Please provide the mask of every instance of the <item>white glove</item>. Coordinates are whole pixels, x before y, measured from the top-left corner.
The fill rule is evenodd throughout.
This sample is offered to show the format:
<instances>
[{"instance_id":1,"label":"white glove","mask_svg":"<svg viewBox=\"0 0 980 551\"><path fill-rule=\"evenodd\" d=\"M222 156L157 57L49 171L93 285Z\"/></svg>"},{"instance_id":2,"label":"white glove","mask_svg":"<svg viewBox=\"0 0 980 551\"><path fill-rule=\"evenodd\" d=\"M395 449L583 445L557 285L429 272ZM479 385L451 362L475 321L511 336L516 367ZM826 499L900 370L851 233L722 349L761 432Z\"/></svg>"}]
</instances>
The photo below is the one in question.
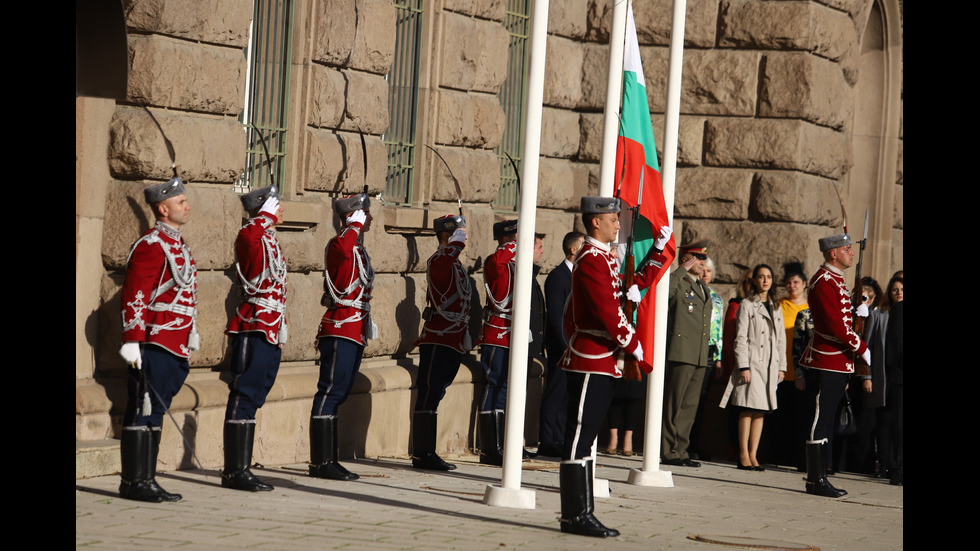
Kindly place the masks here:
<instances>
[{"instance_id":1,"label":"white glove","mask_svg":"<svg viewBox=\"0 0 980 551\"><path fill-rule=\"evenodd\" d=\"M363 210L359 209L350 214L347 220L348 225L356 223L364 224L367 217Z\"/></svg>"},{"instance_id":2,"label":"white glove","mask_svg":"<svg viewBox=\"0 0 980 551\"><path fill-rule=\"evenodd\" d=\"M464 243L466 242L467 236L466 231L462 228L457 228L453 233L449 239L450 244L454 242Z\"/></svg>"},{"instance_id":3,"label":"white glove","mask_svg":"<svg viewBox=\"0 0 980 551\"><path fill-rule=\"evenodd\" d=\"M861 356L865 363L869 366L871 366L871 356L870 349L866 349L864 353Z\"/></svg>"},{"instance_id":4,"label":"white glove","mask_svg":"<svg viewBox=\"0 0 980 551\"><path fill-rule=\"evenodd\" d=\"M636 284L633 284L627 291L626 295L627 299L634 303L639 303L642 298L640 294L640 290Z\"/></svg>"},{"instance_id":5,"label":"white glove","mask_svg":"<svg viewBox=\"0 0 980 551\"><path fill-rule=\"evenodd\" d=\"M857 307L856 312L857 317L869 317L869 310L866 304L862 303Z\"/></svg>"},{"instance_id":6,"label":"white glove","mask_svg":"<svg viewBox=\"0 0 980 551\"><path fill-rule=\"evenodd\" d=\"M135 364L136 369L141 369L141 360L142 362L140 346L138 342L125 342L119 350L120 355L127 364L131 365Z\"/></svg>"},{"instance_id":7,"label":"white glove","mask_svg":"<svg viewBox=\"0 0 980 551\"><path fill-rule=\"evenodd\" d=\"M643 360L643 351L641 343L637 342L636 350L632 353L638 362L642 362Z\"/></svg>"},{"instance_id":8,"label":"white glove","mask_svg":"<svg viewBox=\"0 0 980 551\"><path fill-rule=\"evenodd\" d=\"M672 234L672 229L668 226L661 226L659 236L655 239L654 244L654 248L658 250L662 251L668 242Z\"/></svg>"},{"instance_id":9,"label":"white glove","mask_svg":"<svg viewBox=\"0 0 980 551\"><path fill-rule=\"evenodd\" d=\"M279 201L277 197L271 197L267 199L260 210L260 213L267 213L275 216L279 208Z\"/></svg>"}]
</instances>

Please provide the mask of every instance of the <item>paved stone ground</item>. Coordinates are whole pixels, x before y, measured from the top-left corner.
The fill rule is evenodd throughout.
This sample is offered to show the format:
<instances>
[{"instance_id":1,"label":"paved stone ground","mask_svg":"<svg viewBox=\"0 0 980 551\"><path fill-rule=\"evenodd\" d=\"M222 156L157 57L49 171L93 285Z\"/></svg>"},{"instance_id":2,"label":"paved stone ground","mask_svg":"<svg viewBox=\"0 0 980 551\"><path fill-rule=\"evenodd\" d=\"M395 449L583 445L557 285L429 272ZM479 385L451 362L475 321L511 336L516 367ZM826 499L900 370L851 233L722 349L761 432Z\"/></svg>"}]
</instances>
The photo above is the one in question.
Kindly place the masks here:
<instances>
[{"instance_id":1,"label":"paved stone ground","mask_svg":"<svg viewBox=\"0 0 980 551\"><path fill-rule=\"evenodd\" d=\"M414 471L407 459L387 458L343 462L362 479L352 482L318 480L306 476L306 465L252 469L261 478L277 487L270 493L245 493L222 489L217 472L184 471L158 474L158 480L168 491L183 493L183 502L151 505L118 498L116 475L76 481L76 547L103 549L234 549L287 550L326 549L389 550L611 549L725 549L722 545L693 540L693 536L761 539L790 548L809 546L823 550L894 550L903 548L904 490L881 481L848 474L832 477L832 483L849 491L848 497L838 500L808 496L804 491L800 472L771 466L765 473L739 471L730 464L709 462L699 469L673 467L674 488L639 487L626 483L630 468L641 468L641 459L599 455L597 476L610 480L611 498L596 499L596 515L602 522L623 532L619 538L605 540L562 534L559 530L558 462L548 461L525 462L521 487L535 491L536 509L522 510L491 507L481 503L487 484L500 484L501 469L477 465L473 456L455 459L460 469L446 474Z\"/></svg>"}]
</instances>

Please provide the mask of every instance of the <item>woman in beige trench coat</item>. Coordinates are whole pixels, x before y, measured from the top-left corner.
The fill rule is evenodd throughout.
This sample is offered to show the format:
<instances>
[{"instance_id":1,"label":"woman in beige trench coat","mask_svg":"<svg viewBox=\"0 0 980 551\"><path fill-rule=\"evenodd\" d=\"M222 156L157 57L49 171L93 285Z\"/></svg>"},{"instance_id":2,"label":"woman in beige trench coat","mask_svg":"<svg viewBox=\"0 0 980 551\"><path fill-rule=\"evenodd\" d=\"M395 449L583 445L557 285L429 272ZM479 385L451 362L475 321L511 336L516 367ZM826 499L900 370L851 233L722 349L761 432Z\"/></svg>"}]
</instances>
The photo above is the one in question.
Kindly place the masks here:
<instances>
[{"instance_id":1,"label":"woman in beige trench coat","mask_svg":"<svg viewBox=\"0 0 980 551\"><path fill-rule=\"evenodd\" d=\"M753 269L752 280L755 295L743 301L738 312L734 345L735 366L720 405L723 409L730 402L739 413L738 423L739 443L739 469L764 471L756 457L763 428L764 414L776 409L776 387L783 379L786 369L786 339L781 310L776 303L772 292L773 272L768 265L760 264Z\"/></svg>"}]
</instances>

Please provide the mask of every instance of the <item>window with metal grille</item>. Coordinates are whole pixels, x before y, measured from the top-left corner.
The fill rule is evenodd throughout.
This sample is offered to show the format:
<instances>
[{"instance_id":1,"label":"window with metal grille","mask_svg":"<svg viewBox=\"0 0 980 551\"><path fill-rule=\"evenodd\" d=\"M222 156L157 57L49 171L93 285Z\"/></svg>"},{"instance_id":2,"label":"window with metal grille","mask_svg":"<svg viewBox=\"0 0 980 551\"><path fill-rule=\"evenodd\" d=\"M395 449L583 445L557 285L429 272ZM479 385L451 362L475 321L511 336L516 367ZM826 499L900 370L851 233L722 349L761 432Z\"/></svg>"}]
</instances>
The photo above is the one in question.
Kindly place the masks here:
<instances>
[{"instance_id":1,"label":"window with metal grille","mask_svg":"<svg viewBox=\"0 0 980 551\"><path fill-rule=\"evenodd\" d=\"M246 100L241 120L246 132L247 146L245 167L236 185L236 191L243 192L269 185L270 172L275 175L275 181L281 183L284 179L286 147L289 85L294 2L290 0L255 0L247 55ZM262 137L267 145L263 148Z\"/></svg>"},{"instance_id":2,"label":"window with metal grille","mask_svg":"<svg viewBox=\"0 0 980 551\"><path fill-rule=\"evenodd\" d=\"M386 78L388 82L389 126L383 137L388 157L385 198L389 201L400 204L411 204L412 198L417 148L416 140L420 50L423 14L423 0L393 0L397 11L395 53L392 67Z\"/></svg>"},{"instance_id":3,"label":"window with metal grille","mask_svg":"<svg viewBox=\"0 0 980 551\"><path fill-rule=\"evenodd\" d=\"M517 176L507 154L513 158L519 171L521 169L525 118L526 120L525 105L529 51L528 41L530 16L530 0L507 0L505 25L510 35L510 43L508 51L508 70L507 77L498 94L498 98L506 116L506 125L500 146L496 150L500 165L501 184L494 205L495 210L517 211L519 203L519 193Z\"/></svg>"}]
</instances>

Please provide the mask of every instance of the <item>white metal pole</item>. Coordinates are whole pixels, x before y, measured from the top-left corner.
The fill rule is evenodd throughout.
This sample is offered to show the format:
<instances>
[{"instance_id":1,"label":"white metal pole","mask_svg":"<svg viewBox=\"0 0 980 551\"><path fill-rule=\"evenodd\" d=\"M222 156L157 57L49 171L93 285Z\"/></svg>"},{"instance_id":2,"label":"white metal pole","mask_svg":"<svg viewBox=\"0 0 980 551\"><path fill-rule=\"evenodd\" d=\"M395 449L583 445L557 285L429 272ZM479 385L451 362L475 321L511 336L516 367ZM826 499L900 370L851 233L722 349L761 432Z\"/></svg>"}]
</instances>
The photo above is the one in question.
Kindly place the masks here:
<instances>
[{"instance_id":1,"label":"white metal pole","mask_svg":"<svg viewBox=\"0 0 980 551\"><path fill-rule=\"evenodd\" d=\"M622 92L622 80L626 17L628 6L626 0L612 0L614 5L610 34L608 71L600 173L599 195L610 197L614 195L615 185L615 164L616 146L619 128L619 117Z\"/></svg>"},{"instance_id":2,"label":"white metal pole","mask_svg":"<svg viewBox=\"0 0 980 551\"><path fill-rule=\"evenodd\" d=\"M672 477L670 471L660 471L661 440L668 308L670 274L660 280L656 288L655 339L653 362L654 371L648 378L648 395L643 466L641 471L631 470L628 481L633 484L651 486L673 487ZM668 83L664 136L662 176L663 191L669 222L672 228L675 189L680 100L686 6L686 0L674 0L670 49Z\"/></svg>"},{"instance_id":3,"label":"white metal pole","mask_svg":"<svg viewBox=\"0 0 980 551\"><path fill-rule=\"evenodd\" d=\"M529 328L529 317L538 177L549 0L535 0L532 13L530 40L530 52L525 130L518 227L512 327L510 344L509 367L501 486L487 485L483 503L496 506L526 509L535 509L535 492L520 488L526 396Z\"/></svg>"}]
</instances>

